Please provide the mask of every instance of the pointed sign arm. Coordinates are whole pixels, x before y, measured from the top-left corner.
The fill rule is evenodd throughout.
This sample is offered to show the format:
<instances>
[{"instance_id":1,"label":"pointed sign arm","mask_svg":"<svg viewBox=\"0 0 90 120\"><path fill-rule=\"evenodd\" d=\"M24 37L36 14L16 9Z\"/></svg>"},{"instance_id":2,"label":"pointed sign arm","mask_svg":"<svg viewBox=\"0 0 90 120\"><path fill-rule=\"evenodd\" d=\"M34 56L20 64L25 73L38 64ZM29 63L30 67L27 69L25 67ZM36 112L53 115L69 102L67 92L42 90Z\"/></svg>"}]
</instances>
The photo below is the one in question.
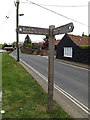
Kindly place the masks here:
<instances>
[{"instance_id":1,"label":"pointed sign arm","mask_svg":"<svg viewBox=\"0 0 90 120\"><path fill-rule=\"evenodd\" d=\"M33 27L27 26L19 26L18 29L18 33L21 34L30 34L43 35L48 35L48 31L49 33L48 29L44 28Z\"/></svg>"},{"instance_id":2,"label":"pointed sign arm","mask_svg":"<svg viewBox=\"0 0 90 120\"><path fill-rule=\"evenodd\" d=\"M71 21L71 23L58 27L54 29L53 30L53 35L63 34L68 33L73 31L74 27L73 23Z\"/></svg>"}]
</instances>

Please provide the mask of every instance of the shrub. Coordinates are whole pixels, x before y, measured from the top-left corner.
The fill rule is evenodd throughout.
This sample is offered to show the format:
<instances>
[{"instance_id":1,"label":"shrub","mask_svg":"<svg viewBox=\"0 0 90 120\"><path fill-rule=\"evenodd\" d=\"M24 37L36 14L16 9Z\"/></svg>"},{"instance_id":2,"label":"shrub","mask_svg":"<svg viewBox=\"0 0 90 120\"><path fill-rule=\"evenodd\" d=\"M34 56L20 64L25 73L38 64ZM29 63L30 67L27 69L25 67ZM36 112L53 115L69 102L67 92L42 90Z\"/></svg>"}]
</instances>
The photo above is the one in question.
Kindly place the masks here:
<instances>
[{"instance_id":1,"label":"shrub","mask_svg":"<svg viewBox=\"0 0 90 120\"><path fill-rule=\"evenodd\" d=\"M28 43L27 46L30 48L32 48L32 44Z\"/></svg>"},{"instance_id":2,"label":"shrub","mask_svg":"<svg viewBox=\"0 0 90 120\"><path fill-rule=\"evenodd\" d=\"M90 45L81 45L80 48L83 49L90 49Z\"/></svg>"},{"instance_id":3,"label":"shrub","mask_svg":"<svg viewBox=\"0 0 90 120\"><path fill-rule=\"evenodd\" d=\"M40 50L38 50L37 53L37 55L40 55Z\"/></svg>"}]
</instances>

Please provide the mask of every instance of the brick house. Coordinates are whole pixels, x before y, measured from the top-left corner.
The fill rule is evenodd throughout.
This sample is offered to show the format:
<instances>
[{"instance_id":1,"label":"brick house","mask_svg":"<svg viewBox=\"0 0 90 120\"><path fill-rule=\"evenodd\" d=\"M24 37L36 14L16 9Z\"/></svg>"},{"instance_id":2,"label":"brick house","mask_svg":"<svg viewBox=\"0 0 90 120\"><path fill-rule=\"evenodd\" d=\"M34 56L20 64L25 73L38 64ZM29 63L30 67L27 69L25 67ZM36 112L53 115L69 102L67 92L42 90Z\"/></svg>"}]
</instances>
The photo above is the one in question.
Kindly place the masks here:
<instances>
[{"instance_id":1,"label":"brick house","mask_svg":"<svg viewBox=\"0 0 90 120\"><path fill-rule=\"evenodd\" d=\"M89 56L89 49L84 50L86 49L81 49L80 46L83 45L90 45L90 37L80 36L73 35L71 34L65 34L64 36L58 44L57 46L56 55L57 60L58 59L62 59L72 61L80 62L81 64L81 62L84 63L88 63L89 61L88 62Z\"/></svg>"},{"instance_id":2,"label":"brick house","mask_svg":"<svg viewBox=\"0 0 90 120\"><path fill-rule=\"evenodd\" d=\"M83 36L83 33L82 36L75 35L69 34L68 35L75 44L79 46L84 45L90 45L90 41L89 40L90 38L88 37Z\"/></svg>"},{"instance_id":3,"label":"brick house","mask_svg":"<svg viewBox=\"0 0 90 120\"><path fill-rule=\"evenodd\" d=\"M61 40L55 40L54 45L55 45L55 49L56 51L57 46L60 41Z\"/></svg>"}]
</instances>

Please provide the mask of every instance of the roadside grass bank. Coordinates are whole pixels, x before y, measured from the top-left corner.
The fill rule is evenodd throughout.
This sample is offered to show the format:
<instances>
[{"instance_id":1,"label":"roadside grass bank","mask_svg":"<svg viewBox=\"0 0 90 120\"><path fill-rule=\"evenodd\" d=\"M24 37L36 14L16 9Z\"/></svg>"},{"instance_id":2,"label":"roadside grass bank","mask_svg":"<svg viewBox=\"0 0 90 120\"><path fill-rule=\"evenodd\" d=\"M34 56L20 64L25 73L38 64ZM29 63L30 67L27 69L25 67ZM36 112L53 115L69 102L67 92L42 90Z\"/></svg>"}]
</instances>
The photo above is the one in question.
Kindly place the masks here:
<instances>
[{"instance_id":1,"label":"roadside grass bank","mask_svg":"<svg viewBox=\"0 0 90 120\"><path fill-rule=\"evenodd\" d=\"M2 53L0 53L0 112L2 109L2 101L1 103L2 97L1 99L2 93ZM0 113L0 120L1 120L2 116Z\"/></svg>"},{"instance_id":2,"label":"roadside grass bank","mask_svg":"<svg viewBox=\"0 0 90 120\"><path fill-rule=\"evenodd\" d=\"M2 53L0 53L0 93L2 90Z\"/></svg>"},{"instance_id":3,"label":"roadside grass bank","mask_svg":"<svg viewBox=\"0 0 90 120\"><path fill-rule=\"evenodd\" d=\"M47 95L43 89L41 87L23 67L18 63L10 56L6 53L3 53L2 56L2 89L3 93L2 102L2 109L6 112L1 116L4 118L35 118L33 119L40 118L64 118L66 120L73 120L73 118L66 113L59 105L58 106L54 100L53 103L53 110L52 114L47 114Z\"/></svg>"}]
</instances>

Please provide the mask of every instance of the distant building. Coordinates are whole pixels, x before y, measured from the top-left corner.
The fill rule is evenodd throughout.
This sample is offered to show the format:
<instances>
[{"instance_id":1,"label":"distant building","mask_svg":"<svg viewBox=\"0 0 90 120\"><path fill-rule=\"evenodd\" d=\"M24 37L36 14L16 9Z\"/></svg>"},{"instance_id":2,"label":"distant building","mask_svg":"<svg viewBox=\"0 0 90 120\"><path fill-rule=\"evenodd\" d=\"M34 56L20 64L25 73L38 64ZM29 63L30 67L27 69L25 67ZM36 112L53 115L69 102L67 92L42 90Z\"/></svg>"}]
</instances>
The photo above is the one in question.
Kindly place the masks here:
<instances>
[{"instance_id":1,"label":"distant building","mask_svg":"<svg viewBox=\"0 0 90 120\"><path fill-rule=\"evenodd\" d=\"M54 45L55 45L55 49L56 51L57 46L60 41L61 40L55 40Z\"/></svg>"},{"instance_id":2,"label":"distant building","mask_svg":"<svg viewBox=\"0 0 90 120\"><path fill-rule=\"evenodd\" d=\"M61 59L73 61L79 62L88 63L89 57L89 52L90 50L86 49L87 50L81 49L80 50L80 46L86 45L90 45L90 37L80 36L69 34L65 34L64 36L57 45L56 53L56 57L57 59Z\"/></svg>"},{"instance_id":3,"label":"distant building","mask_svg":"<svg viewBox=\"0 0 90 120\"><path fill-rule=\"evenodd\" d=\"M9 51L13 51L14 50L14 46L12 45L5 45L4 50Z\"/></svg>"}]
</instances>

